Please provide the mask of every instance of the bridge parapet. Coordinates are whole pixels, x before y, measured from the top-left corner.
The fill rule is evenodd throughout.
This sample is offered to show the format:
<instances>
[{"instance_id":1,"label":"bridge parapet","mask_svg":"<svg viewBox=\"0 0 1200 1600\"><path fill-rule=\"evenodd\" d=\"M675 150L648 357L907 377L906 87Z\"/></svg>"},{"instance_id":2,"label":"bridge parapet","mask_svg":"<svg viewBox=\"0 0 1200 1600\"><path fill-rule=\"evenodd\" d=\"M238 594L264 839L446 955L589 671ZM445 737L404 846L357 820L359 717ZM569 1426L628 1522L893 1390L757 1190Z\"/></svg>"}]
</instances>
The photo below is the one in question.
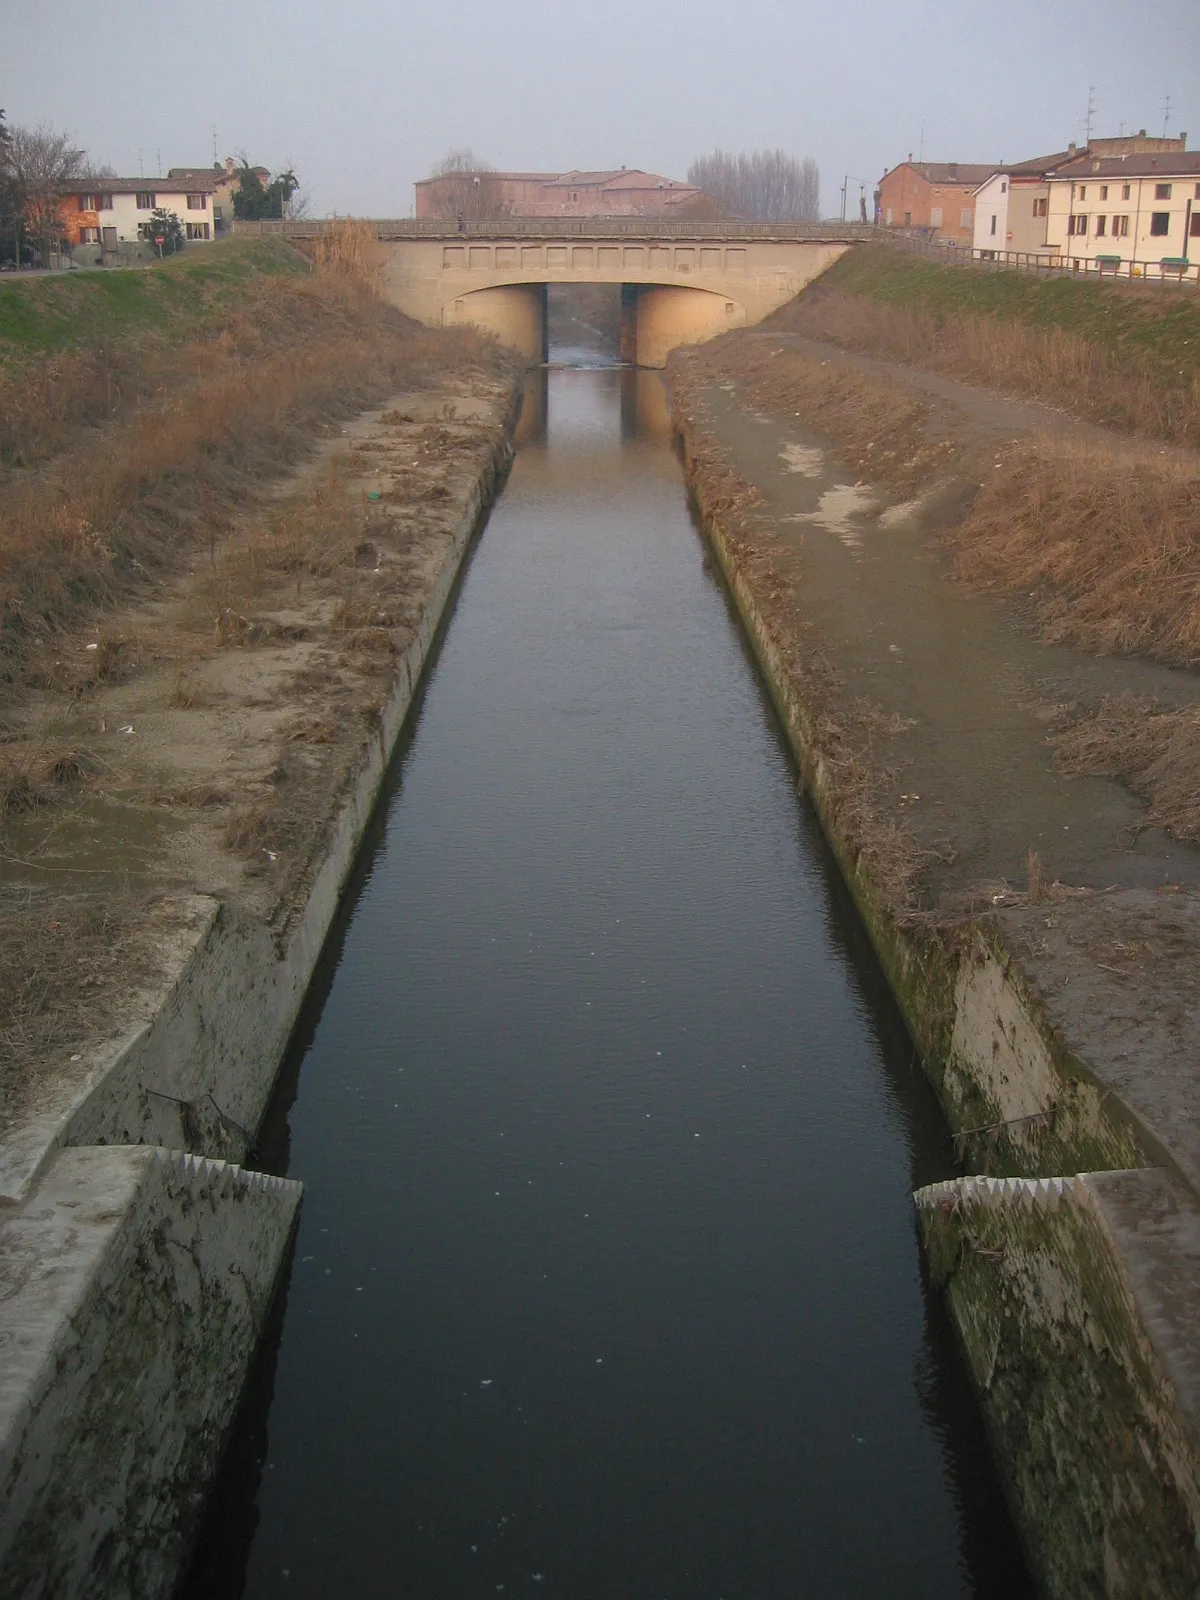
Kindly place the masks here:
<instances>
[{"instance_id":1,"label":"bridge parapet","mask_svg":"<svg viewBox=\"0 0 1200 1600\"><path fill-rule=\"evenodd\" d=\"M609 238L692 240L750 240L767 242L862 243L878 239L883 231L872 224L831 222L748 222L737 219L571 218L507 218L459 223L452 219L367 219L381 241L406 239ZM348 219L322 219L238 221L233 224L234 237L250 237L265 234L300 239L320 237Z\"/></svg>"}]
</instances>

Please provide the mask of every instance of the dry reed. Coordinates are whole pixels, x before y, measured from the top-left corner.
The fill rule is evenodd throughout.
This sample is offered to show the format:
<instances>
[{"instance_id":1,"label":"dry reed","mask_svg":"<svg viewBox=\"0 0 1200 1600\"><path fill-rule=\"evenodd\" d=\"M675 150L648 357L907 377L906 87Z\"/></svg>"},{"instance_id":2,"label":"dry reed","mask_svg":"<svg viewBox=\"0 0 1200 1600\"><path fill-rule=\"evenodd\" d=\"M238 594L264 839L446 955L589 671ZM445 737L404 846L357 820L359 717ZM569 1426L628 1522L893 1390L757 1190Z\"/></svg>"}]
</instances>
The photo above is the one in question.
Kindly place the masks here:
<instances>
[{"instance_id":1,"label":"dry reed","mask_svg":"<svg viewBox=\"0 0 1200 1600\"><path fill-rule=\"evenodd\" d=\"M1200 445L1200 375L1181 373L1176 383L1163 382L1162 365L1131 345L1110 348L1057 326L1036 326L979 312L936 317L923 310L878 302L829 285L819 285L778 312L768 326L832 342L842 348L885 357L1049 403L1087 420L1143 436Z\"/></svg>"}]
</instances>

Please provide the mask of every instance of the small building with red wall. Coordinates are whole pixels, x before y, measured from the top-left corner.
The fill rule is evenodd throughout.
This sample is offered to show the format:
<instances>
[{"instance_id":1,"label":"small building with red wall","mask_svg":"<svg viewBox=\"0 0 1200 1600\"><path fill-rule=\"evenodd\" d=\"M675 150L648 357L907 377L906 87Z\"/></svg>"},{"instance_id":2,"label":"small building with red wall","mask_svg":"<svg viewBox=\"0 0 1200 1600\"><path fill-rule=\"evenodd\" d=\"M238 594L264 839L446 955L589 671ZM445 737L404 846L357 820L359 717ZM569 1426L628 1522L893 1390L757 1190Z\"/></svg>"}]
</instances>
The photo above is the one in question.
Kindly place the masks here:
<instances>
[{"instance_id":1,"label":"small building with red wall","mask_svg":"<svg viewBox=\"0 0 1200 1600\"><path fill-rule=\"evenodd\" d=\"M885 227L919 232L934 238L968 247L972 246L974 229L975 191L999 167L999 163L914 162L910 159L885 173L879 185L878 222Z\"/></svg>"}]
</instances>

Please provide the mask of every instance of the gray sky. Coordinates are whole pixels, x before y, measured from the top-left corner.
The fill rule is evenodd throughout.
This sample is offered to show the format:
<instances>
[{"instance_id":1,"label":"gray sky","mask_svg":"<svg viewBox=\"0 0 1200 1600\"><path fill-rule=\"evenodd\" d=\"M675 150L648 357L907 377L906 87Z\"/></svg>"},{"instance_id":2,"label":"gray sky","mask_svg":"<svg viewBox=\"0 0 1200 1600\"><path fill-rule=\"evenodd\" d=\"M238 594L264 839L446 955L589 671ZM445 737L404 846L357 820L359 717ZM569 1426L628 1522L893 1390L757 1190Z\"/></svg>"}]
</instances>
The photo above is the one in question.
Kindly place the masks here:
<instances>
[{"instance_id":1,"label":"gray sky","mask_svg":"<svg viewBox=\"0 0 1200 1600\"><path fill-rule=\"evenodd\" d=\"M408 215L416 180L449 144L467 144L498 167L537 169L634 165L682 178L691 158L716 146L737 150L778 146L819 161L824 214L836 213L843 173L870 183L913 150L933 159L1016 160L1081 142L1090 84L1095 84L1094 133L1163 128L1164 97L1171 95L1170 132L1189 131L1189 147L1200 147L1200 1L1015 0L989 5L976 0L722 0L612 0L583 6L559 0L414 0L385 6L376 0L188 0L0 0L0 102L13 122L51 121L125 176L162 166L210 163L215 125L219 155L241 152L276 169L291 160L319 214Z\"/></svg>"}]
</instances>

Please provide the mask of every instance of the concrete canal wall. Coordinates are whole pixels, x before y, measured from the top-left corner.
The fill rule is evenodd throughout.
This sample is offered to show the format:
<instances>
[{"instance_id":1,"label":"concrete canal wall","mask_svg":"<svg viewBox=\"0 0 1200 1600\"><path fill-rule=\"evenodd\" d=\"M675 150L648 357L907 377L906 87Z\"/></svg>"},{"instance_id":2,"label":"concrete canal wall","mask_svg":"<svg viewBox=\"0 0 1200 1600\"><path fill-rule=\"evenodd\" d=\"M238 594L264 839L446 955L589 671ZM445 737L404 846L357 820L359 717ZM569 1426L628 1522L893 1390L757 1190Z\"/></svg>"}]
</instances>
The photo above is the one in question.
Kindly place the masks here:
<instances>
[{"instance_id":1,"label":"concrete canal wall","mask_svg":"<svg viewBox=\"0 0 1200 1600\"><path fill-rule=\"evenodd\" d=\"M13 1131L0 1152L0 1572L5 1596L168 1594L185 1560L291 1240L301 1198L300 1183L263 1177L226 1163L246 1158L271 1095L279 1065L466 555L511 460L519 391L513 390L507 415L496 415L487 462L466 487L458 519L357 769L347 776L301 902L265 919L207 894L181 900L166 976L125 1039L94 1062L72 1093Z\"/></svg>"},{"instance_id":2,"label":"concrete canal wall","mask_svg":"<svg viewBox=\"0 0 1200 1600\"><path fill-rule=\"evenodd\" d=\"M1086 967L1085 949L1152 916L1170 921L1176 950L1192 949L1197 913L1193 896L1181 896L1166 913L1154 893L1131 888L1095 902L1022 903L950 918L899 913L846 824L851 805L843 765L828 759L827 707L806 691L799 639L772 605L773 569L753 554L727 492L710 493L711 439L693 421L691 392L676 412L690 491L775 703L810 797L966 1159L1001 1177L968 1178L920 1191L915 1200L933 1271L948 1294L1024 1538L1049 1595L1192 1595L1200 1579L1200 1248L1193 1042L1198 1017L1182 996L1173 1012L1176 1062L1144 1064L1147 1039L1120 1021L1120 1001L1099 990L1088 1027L1054 1000L1074 980L1106 980Z\"/></svg>"}]
</instances>

